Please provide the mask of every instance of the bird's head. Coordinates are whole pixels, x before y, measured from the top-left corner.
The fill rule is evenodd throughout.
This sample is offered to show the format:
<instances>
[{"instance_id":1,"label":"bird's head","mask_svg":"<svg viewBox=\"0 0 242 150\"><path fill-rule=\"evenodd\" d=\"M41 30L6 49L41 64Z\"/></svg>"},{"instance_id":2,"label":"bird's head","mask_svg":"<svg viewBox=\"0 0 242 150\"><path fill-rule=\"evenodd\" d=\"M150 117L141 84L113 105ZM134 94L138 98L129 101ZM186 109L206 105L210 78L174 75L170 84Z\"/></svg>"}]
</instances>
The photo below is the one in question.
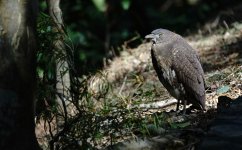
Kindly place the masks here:
<instances>
[{"instance_id":1,"label":"bird's head","mask_svg":"<svg viewBox=\"0 0 242 150\"><path fill-rule=\"evenodd\" d=\"M146 35L145 37L146 39L150 39L152 40L154 44L159 43L163 43L168 41L173 40L173 38L176 34L168 30L164 29L157 29L153 31L152 30L151 34Z\"/></svg>"}]
</instances>

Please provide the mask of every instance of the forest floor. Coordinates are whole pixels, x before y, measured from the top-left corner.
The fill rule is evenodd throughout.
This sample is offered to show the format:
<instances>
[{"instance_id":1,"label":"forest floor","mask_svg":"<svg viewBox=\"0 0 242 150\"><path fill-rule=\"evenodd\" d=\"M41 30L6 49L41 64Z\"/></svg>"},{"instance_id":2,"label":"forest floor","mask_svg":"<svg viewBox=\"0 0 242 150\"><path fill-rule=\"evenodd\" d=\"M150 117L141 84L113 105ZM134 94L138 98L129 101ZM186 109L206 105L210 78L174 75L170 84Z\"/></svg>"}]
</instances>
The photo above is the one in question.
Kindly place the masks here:
<instances>
[{"instance_id":1,"label":"forest floor","mask_svg":"<svg viewBox=\"0 0 242 150\"><path fill-rule=\"evenodd\" d=\"M185 38L192 47L198 52L201 59L201 62L205 72L206 92L206 107L207 111L204 115L198 114L192 115L184 120L183 123L190 120L189 125L183 127L189 127L206 130L209 124L216 116L216 111L218 99L219 96L227 96L234 99L242 95L242 26L241 22L232 22L228 25L225 20L216 20L206 24L204 28L193 34L186 37ZM144 41L144 43L134 49L128 48L125 43L123 46L124 51L121 52L120 56L115 58L101 73L113 87L113 93L119 95L126 100L121 99L121 103L128 103L128 106L138 105L146 110L145 111L150 113L165 112L171 112L176 108L176 103L159 81L157 76L152 66L150 52L151 43ZM143 147L137 147L137 143L131 141L117 145L114 149L138 149L146 147L147 148L154 149L146 145L144 143L151 143L151 136L148 141L144 139ZM97 74L90 83L90 91L96 94L103 88L99 85L103 83ZM192 143L194 144L194 141L188 141L180 138L180 143L176 135L176 145L173 140L173 146L176 146L180 144L184 146L183 148ZM167 101L168 105L161 108L161 106L166 104L161 102ZM176 124L179 119L178 118L172 123ZM163 146L170 142L164 142ZM172 149L177 149L173 147Z\"/></svg>"},{"instance_id":2,"label":"forest floor","mask_svg":"<svg viewBox=\"0 0 242 150\"><path fill-rule=\"evenodd\" d=\"M184 118L174 112L176 103L159 81L151 62L150 51L151 43L146 41L136 48L129 48L126 43L122 46L123 50L118 57L114 58L105 68L88 79L88 92L92 95L94 102L95 110L103 109L104 103L115 104L121 104L123 109L127 109L129 113L140 113L136 116L147 119L144 123L149 123L141 127L146 130L147 139L143 139L143 143L139 141L139 147L136 142L131 142L130 139L142 138L142 131L138 131L133 127L134 131L129 131L129 136L123 137L119 133L119 137L113 142L109 142L110 138L99 140L99 145L95 148L103 148L108 145L128 140L130 141L125 143L119 144L112 149L140 149L146 147L146 149L156 149L146 145L151 144L155 145L154 141L164 145L169 146L173 149L176 147L188 148L187 145L195 145L199 140L197 135L188 135L186 132L186 137L179 131L170 130L166 130L165 127L169 125L169 129L179 129L188 131L196 130L196 134L200 134L201 130L206 131L209 124L216 116L216 109L219 96L227 96L233 99L242 95L242 25L241 20L227 23L225 20L220 19L221 15L208 23L196 33L191 34L185 38L188 42L198 53L201 59L201 62L205 72L206 92L206 105L207 111L203 114L199 113L189 114ZM162 112L166 112L169 117L162 115L162 121L168 122L160 128L154 129L152 124L156 124L156 121L148 119L143 116L150 115L159 116ZM36 129L39 141L41 141L43 134L40 134L40 129ZM170 102L168 106L163 107L166 101ZM156 134L152 135L150 130L155 130ZM158 137L162 134L166 139ZM41 124L36 126L40 128ZM232 17L230 15L225 17ZM138 109L133 110L134 107ZM160 105L162 102L162 108Z\"/></svg>"},{"instance_id":3,"label":"forest floor","mask_svg":"<svg viewBox=\"0 0 242 150\"><path fill-rule=\"evenodd\" d=\"M226 95L232 98L235 98L241 95L241 90L242 49L242 23L236 22L231 24L231 28L220 27L214 30L212 33L204 34L199 33L185 37L188 42L199 54L205 74L205 80L207 88L206 95L206 105L208 109L212 108L216 108L217 100L218 96ZM145 102L166 100L171 97L160 83L151 63L150 51L151 43L143 42L145 43L134 49L123 47L125 49L121 53L120 57L116 57L110 64L109 66L102 71L101 76L104 76L113 85L114 93L125 96L134 95L137 91L137 89L145 91L154 91L154 99L146 101ZM94 92L94 94L99 92L100 88L99 84L100 80L100 73L99 73L92 78L90 85L90 91Z\"/></svg>"}]
</instances>

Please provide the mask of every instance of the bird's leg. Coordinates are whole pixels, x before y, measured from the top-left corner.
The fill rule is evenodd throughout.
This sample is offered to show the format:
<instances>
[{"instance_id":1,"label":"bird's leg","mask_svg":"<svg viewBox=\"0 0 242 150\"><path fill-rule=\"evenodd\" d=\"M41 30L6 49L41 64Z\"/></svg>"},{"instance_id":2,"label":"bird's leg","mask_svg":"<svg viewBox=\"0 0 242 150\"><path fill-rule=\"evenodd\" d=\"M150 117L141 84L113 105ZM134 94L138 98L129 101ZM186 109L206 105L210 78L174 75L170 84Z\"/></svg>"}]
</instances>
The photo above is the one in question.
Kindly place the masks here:
<instances>
[{"instance_id":1,"label":"bird's leg","mask_svg":"<svg viewBox=\"0 0 242 150\"><path fill-rule=\"evenodd\" d=\"M183 102L183 115L187 114L186 113L186 107L187 101L185 99Z\"/></svg>"},{"instance_id":2,"label":"bird's leg","mask_svg":"<svg viewBox=\"0 0 242 150\"><path fill-rule=\"evenodd\" d=\"M180 100L178 98L176 110L177 112L179 110Z\"/></svg>"}]
</instances>

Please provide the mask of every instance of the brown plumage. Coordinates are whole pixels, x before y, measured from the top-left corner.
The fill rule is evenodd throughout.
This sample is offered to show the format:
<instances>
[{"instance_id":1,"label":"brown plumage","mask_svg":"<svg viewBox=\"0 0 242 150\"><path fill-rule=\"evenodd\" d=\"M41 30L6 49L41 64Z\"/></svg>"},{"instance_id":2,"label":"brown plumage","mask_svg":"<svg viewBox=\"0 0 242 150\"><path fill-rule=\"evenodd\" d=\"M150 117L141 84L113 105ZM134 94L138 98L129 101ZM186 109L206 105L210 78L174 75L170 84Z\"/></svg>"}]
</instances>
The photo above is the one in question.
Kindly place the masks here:
<instances>
[{"instance_id":1,"label":"brown plumage","mask_svg":"<svg viewBox=\"0 0 242 150\"><path fill-rule=\"evenodd\" d=\"M151 52L152 62L160 81L172 96L178 100L177 109L178 111L180 101L182 101L184 105L184 112L187 103L191 103L195 109L205 110L205 91L204 72L200 63L198 56L196 52L181 36L170 31L165 29L158 29L153 31L144 38L152 39L153 43L151 48Z\"/></svg>"}]
</instances>

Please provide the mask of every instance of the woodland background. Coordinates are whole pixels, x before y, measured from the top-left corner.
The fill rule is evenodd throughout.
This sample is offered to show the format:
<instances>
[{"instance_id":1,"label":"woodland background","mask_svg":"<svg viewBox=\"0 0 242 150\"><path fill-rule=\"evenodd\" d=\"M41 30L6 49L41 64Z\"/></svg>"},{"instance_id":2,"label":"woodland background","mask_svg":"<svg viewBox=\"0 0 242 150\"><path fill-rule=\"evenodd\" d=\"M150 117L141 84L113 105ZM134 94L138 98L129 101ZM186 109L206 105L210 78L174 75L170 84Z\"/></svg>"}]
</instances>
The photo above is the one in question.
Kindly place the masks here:
<instances>
[{"instance_id":1,"label":"woodland background","mask_svg":"<svg viewBox=\"0 0 242 150\"><path fill-rule=\"evenodd\" d=\"M61 1L61 8L63 12L63 17L67 32L75 48L75 52L74 53L76 70L80 76L90 72L94 72L102 67L103 67L104 58L109 59L119 55L122 50L122 46L124 43L131 48L137 47L138 45L142 43L144 36L153 30L159 28L165 28L175 32L184 36L196 32L208 21L215 17L221 10L220 19L223 20L223 14L230 13L225 11L227 8L234 6L241 2L238 0L212 0L214 1L206 0L155 0L151 1L147 0L93 0L86 1L78 0L73 0L71 1ZM240 19L239 14L231 18L226 18L226 22L229 23ZM40 3L42 13L46 13L47 12L45 0Z\"/></svg>"},{"instance_id":2,"label":"woodland background","mask_svg":"<svg viewBox=\"0 0 242 150\"><path fill-rule=\"evenodd\" d=\"M38 75L36 121L36 133L40 144L43 149L100 149L131 138L144 137L152 138L155 134L165 138L172 129L172 135L168 135L172 142L171 148L191 146L198 143L199 137L192 135L190 139L184 139L173 132L180 133L180 129L185 129L189 128L206 130L209 123L215 116L218 95L225 95L235 98L240 95L242 74L241 61L242 52L241 47L242 13L242 4L240 0L121 0L72 0L70 1L61 1L61 7L65 28L65 42L66 54L59 54L50 41L57 38L59 33L53 32L53 23L48 15L46 1L40 1L40 12L37 29L39 42L37 59L38 63L37 71ZM172 115L163 112L173 110L172 106L164 109L148 108L143 105L168 99L169 95L159 82L151 65L149 52L150 44L144 40L144 36L156 28L165 28L184 36L188 41L198 52L201 58L201 62L204 68L207 86L207 105L210 111L202 116L198 114L189 116L181 121ZM59 109L60 103L56 103L56 91L55 87L56 81L56 61L60 58L67 58L68 62L72 86L69 93L70 101L64 103L64 112Z\"/></svg>"}]
</instances>

